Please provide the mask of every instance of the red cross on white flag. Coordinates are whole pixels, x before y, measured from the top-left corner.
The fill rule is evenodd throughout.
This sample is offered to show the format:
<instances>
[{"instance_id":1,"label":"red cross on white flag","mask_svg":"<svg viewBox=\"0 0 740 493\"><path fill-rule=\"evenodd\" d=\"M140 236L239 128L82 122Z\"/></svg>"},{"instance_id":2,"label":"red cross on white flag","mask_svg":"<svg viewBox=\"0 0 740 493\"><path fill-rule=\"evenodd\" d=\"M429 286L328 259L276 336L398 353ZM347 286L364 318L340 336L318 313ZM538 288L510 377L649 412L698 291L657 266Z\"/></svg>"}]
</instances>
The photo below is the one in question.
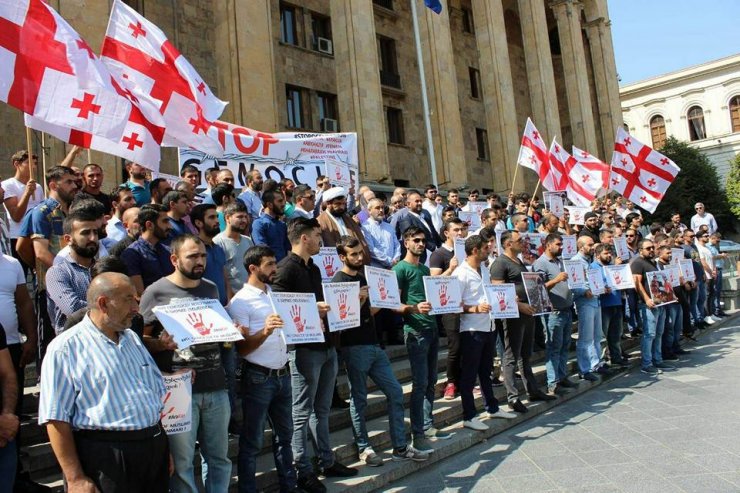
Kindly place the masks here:
<instances>
[{"instance_id":1,"label":"red cross on white flag","mask_svg":"<svg viewBox=\"0 0 740 493\"><path fill-rule=\"evenodd\" d=\"M526 123L523 135L518 160L518 164L533 170L538 173L541 179L548 174L549 167L548 158L548 151L545 143L529 117Z\"/></svg>"},{"instance_id":2,"label":"red cross on white flag","mask_svg":"<svg viewBox=\"0 0 740 493\"><path fill-rule=\"evenodd\" d=\"M672 161L660 153L636 140L620 127L617 133L611 167L610 183L610 190L616 191L642 208L650 212L654 212L668 188L680 171L679 167Z\"/></svg>"},{"instance_id":3,"label":"red cross on white flag","mask_svg":"<svg viewBox=\"0 0 740 493\"><path fill-rule=\"evenodd\" d=\"M568 173L575 163L575 159L559 145L555 138L553 139L549 153L550 173L552 177L552 184L555 188L550 188L544 179L541 184L548 190L553 191L565 191L568 183Z\"/></svg>"},{"instance_id":4,"label":"red cross on white flag","mask_svg":"<svg viewBox=\"0 0 740 493\"><path fill-rule=\"evenodd\" d=\"M165 126L164 145L194 148L213 156L223 156L223 148L217 140L217 130L212 124L222 113L227 104L217 98L192 66L170 42L160 29L119 0L114 0L112 11L101 54L102 59L121 83L124 89L131 92L137 99L150 101L163 117ZM153 121L154 117L144 110L144 116Z\"/></svg>"}]
</instances>

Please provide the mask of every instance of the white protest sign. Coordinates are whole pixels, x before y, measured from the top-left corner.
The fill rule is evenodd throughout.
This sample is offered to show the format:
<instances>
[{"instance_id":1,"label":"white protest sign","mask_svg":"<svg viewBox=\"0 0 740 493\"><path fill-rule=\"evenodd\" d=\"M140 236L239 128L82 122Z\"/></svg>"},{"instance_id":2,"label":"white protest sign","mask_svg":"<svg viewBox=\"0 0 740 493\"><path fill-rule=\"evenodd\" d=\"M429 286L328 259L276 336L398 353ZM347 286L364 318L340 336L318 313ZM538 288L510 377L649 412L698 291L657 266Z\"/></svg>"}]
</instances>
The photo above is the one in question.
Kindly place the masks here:
<instances>
[{"instance_id":1,"label":"white protest sign","mask_svg":"<svg viewBox=\"0 0 740 493\"><path fill-rule=\"evenodd\" d=\"M562 238L563 243L562 252L562 257L564 260L568 260L577 254L577 237L574 235L563 235Z\"/></svg>"},{"instance_id":2,"label":"white protest sign","mask_svg":"<svg viewBox=\"0 0 740 493\"><path fill-rule=\"evenodd\" d=\"M679 248L671 248L671 262L669 262L673 265L678 265L679 260L685 259L685 255L683 249Z\"/></svg>"},{"instance_id":3,"label":"white protest sign","mask_svg":"<svg viewBox=\"0 0 740 493\"><path fill-rule=\"evenodd\" d=\"M473 231L477 230L481 228L481 221L480 214L476 212L470 211L460 211L457 217L468 225L468 230Z\"/></svg>"},{"instance_id":4,"label":"white protest sign","mask_svg":"<svg viewBox=\"0 0 740 493\"><path fill-rule=\"evenodd\" d=\"M674 265L670 267L665 267L663 270L665 276L672 287L676 287L680 286L680 276L681 278L680 268L678 265Z\"/></svg>"},{"instance_id":5,"label":"white protest sign","mask_svg":"<svg viewBox=\"0 0 740 493\"><path fill-rule=\"evenodd\" d=\"M681 259L678 264L680 269L681 275L684 279L684 281L689 281L693 282L696 281L695 270L694 272L693 264L691 259Z\"/></svg>"},{"instance_id":6,"label":"white protest sign","mask_svg":"<svg viewBox=\"0 0 740 493\"><path fill-rule=\"evenodd\" d=\"M568 206L564 207L570 212L569 224L576 225L585 225L585 214L592 210L588 207L583 207Z\"/></svg>"},{"instance_id":7,"label":"white protest sign","mask_svg":"<svg viewBox=\"0 0 740 493\"><path fill-rule=\"evenodd\" d=\"M592 268L594 269L589 269L586 273L591 293L595 296L597 296L605 293L605 285L602 270L598 268Z\"/></svg>"},{"instance_id":8,"label":"white protest sign","mask_svg":"<svg viewBox=\"0 0 740 493\"><path fill-rule=\"evenodd\" d=\"M467 203L467 204L463 209L470 212L473 212L479 215L484 209L488 208L488 203L484 201L472 201Z\"/></svg>"},{"instance_id":9,"label":"white protest sign","mask_svg":"<svg viewBox=\"0 0 740 493\"><path fill-rule=\"evenodd\" d=\"M164 382L166 393L163 399L163 410L161 411L160 418L163 428L167 434L173 434L190 432L192 427L192 372L189 370L184 372L171 375L163 375Z\"/></svg>"},{"instance_id":10,"label":"white protest sign","mask_svg":"<svg viewBox=\"0 0 740 493\"><path fill-rule=\"evenodd\" d=\"M330 181L333 186L338 186L343 187L347 190L349 190L351 186L350 170L348 164L333 158L325 158L325 168L326 176L329 177Z\"/></svg>"},{"instance_id":11,"label":"white protest sign","mask_svg":"<svg viewBox=\"0 0 740 493\"><path fill-rule=\"evenodd\" d=\"M466 257L465 248L465 238L456 238L454 241L454 256L457 260L459 266L464 262Z\"/></svg>"},{"instance_id":12,"label":"white protest sign","mask_svg":"<svg viewBox=\"0 0 740 493\"><path fill-rule=\"evenodd\" d=\"M370 307L377 308L400 309L401 305L400 294L396 275L394 271L369 266L365 266L365 277L368 284Z\"/></svg>"},{"instance_id":13,"label":"white protest sign","mask_svg":"<svg viewBox=\"0 0 740 493\"><path fill-rule=\"evenodd\" d=\"M556 191L554 192L549 192L545 191L544 194L544 199L546 208L554 215L559 218L561 218L564 216L565 208L563 200L563 192Z\"/></svg>"},{"instance_id":14,"label":"white protest sign","mask_svg":"<svg viewBox=\"0 0 740 493\"><path fill-rule=\"evenodd\" d=\"M280 316L284 324L283 328L286 344L296 344L320 342L324 342L324 336L322 328L315 295L311 293L271 292L270 297L274 312Z\"/></svg>"},{"instance_id":15,"label":"white protest sign","mask_svg":"<svg viewBox=\"0 0 740 493\"><path fill-rule=\"evenodd\" d=\"M427 301L431 303L432 309L429 314L433 315L449 313L462 313L462 296L459 281L456 277L448 276L423 276L423 280Z\"/></svg>"},{"instance_id":16,"label":"white protest sign","mask_svg":"<svg viewBox=\"0 0 740 493\"><path fill-rule=\"evenodd\" d=\"M173 300L171 304L154 307L152 311L165 329L173 338L179 349L184 349L192 345L206 343L236 341L243 340L243 336L235 327L232 320L218 300L202 298L184 298Z\"/></svg>"},{"instance_id":17,"label":"white protest sign","mask_svg":"<svg viewBox=\"0 0 740 493\"><path fill-rule=\"evenodd\" d=\"M614 244L616 256L625 261L629 261L631 254L626 239L623 235L618 237L614 237Z\"/></svg>"},{"instance_id":18,"label":"white protest sign","mask_svg":"<svg viewBox=\"0 0 740 493\"><path fill-rule=\"evenodd\" d=\"M563 260L564 269L568 276L567 284L570 289L585 289L587 286L586 272L585 266L581 261L575 260Z\"/></svg>"},{"instance_id":19,"label":"white protest sign","mask_svg":"<svg viewBox=\"0 0 740 493\"><path fill-rule=\"evenodd\" d=\"M312 257L314 263L318 266L321 273L322 282L330 282L336 273L340 271L342 267L342 263L337 252L336 247L321 247L320 252Z\"/></svg>"},{"instance_id":20,"label":"white protest sign","mask_svg":"<svg viewBox=\"0 0 740 493\"><path fill-rule=\"evenodd\" d=\"M607 279L607 286L614 290L634 289L635 287L634 281L629 264L622 264L618 265L608 265L603 268Z\"/></svg>"},{"instance_id":21,"label":"white protest sign","mask_svg":"<svg viewBox=\"0 0 740 493\"><path fill-rule=\"evenodd\" d=\"M519 313L516 299L515 284L496 284L494 285L488 284L484 286L487 301L491 308L489 315L493 319L519 318Z\"/></svg>"},{"instance_id":22,"label":"white protest sign","mask_svg":"<svg viewBox=\"0 0 740 493\"><path fill-rule=\"evenodd\" d=\"M361 326L360 325L360 282L339 282L337 283L327 283L323 284L324 301L329 304L331 308L327 315L329 330L333 332Z\"/></svg>"}]
</instances>

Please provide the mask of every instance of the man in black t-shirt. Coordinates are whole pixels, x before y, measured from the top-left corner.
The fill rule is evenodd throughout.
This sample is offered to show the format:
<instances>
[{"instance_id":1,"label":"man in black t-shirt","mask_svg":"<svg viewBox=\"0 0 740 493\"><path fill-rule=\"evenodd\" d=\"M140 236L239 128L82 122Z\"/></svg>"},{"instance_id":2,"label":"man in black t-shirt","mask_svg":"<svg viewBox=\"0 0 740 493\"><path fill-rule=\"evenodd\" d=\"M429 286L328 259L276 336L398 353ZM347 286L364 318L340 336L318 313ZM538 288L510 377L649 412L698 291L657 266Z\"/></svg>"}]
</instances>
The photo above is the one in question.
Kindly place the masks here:
<instances>
[{"instance_id":1,"label":"man in black t-shirt","mask_svg":"<svg viewBox=\"0 0 740 493\"><path fill-rule=\"evenodd\" d=\"M367 281L359 271L363 267L364 257L362 245L355 237L343 236L337 244L337 251L344 267L333 277L332 282L360 282L360 326L340 332L342 352L342 359L346 364L351 396L350 412L360 459L369 466L383 466L383 459L375 453L370 444L365 419L365 412L367 405L367 378L370 377L387 398L390 434L393 448L392 459L396 461L426 461L430 454L415 449L407 443L404 421L403 390L393 373L389 359L379 344L372 314L376 311L369 306Z\"/></svg>"}]
</instances>

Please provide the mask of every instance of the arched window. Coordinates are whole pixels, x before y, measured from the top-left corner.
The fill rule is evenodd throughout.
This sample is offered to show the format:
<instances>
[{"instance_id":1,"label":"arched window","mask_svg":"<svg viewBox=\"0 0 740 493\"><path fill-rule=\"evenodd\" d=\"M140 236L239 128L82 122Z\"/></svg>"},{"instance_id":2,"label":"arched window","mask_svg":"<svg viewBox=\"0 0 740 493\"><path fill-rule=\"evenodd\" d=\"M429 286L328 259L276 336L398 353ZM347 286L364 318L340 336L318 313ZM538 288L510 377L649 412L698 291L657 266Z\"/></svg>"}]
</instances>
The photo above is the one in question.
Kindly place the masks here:
<instances>
[{"instance_id":1,"label":"arched window","mask_svg":"<svg viewBox=\"0 0 740 493\"><path fill-rule=\"evenodd\" d=\"M650 126L652 142L654 149L660 149L665 145L666 137L665 119L661 115L657 115L652 117L650 121Z\"/></svg>"},{"instance_id":2,"label":"arched window","mask_svg":"<svg viewBox=\"0 0 740 493\"><path fill-rule=\"evenodd\" d=\"M732 132L740 132L740 96L735 96L730 100L729 105L731 120Z\"/></svg>"},{"instance_id":3,"label":"arched window","mask_svg":"<svg viewBox=\"0 0 740 493\"><path fill-rule=\"evenodd\" d=\"M698 106L693 106L688 110L687 115L689 130L690 140L693 141L704 139L706 138L705 122L702 108Z\"/></svg>"}]
</instances>

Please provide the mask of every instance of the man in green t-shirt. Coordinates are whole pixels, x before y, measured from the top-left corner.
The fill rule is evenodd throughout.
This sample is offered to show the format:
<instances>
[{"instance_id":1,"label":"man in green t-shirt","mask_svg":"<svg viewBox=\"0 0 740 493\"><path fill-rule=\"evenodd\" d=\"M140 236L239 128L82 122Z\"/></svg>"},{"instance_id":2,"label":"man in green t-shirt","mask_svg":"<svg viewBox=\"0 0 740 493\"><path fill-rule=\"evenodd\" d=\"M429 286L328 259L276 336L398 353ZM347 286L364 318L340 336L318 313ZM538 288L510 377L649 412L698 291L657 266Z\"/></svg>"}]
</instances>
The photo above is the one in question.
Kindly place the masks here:
<instances>
[{"instance_id":1,"label":"man in green t-shirt","mask_svg":"<svg viewBox=\"0 0 740 493\"><path fill-rule=\"evenodd\" d=\"M420 262L420 258L425 252L425 234L422 229L412 226L404 231L403 240L406 252L405 257L392 268L397 276L402 304L399 313L404 314L404 332L412 373L412 387L410 407L410 415L413 438L413 448L423 452L434 451L428 439L449 439L450 434L434 428L432 411L437 377L437 363L438 343L437 326L435 318L429 314L432 306L426 299L422 277L430 275L430 269Z\"/></svg>"}]
</instances>

